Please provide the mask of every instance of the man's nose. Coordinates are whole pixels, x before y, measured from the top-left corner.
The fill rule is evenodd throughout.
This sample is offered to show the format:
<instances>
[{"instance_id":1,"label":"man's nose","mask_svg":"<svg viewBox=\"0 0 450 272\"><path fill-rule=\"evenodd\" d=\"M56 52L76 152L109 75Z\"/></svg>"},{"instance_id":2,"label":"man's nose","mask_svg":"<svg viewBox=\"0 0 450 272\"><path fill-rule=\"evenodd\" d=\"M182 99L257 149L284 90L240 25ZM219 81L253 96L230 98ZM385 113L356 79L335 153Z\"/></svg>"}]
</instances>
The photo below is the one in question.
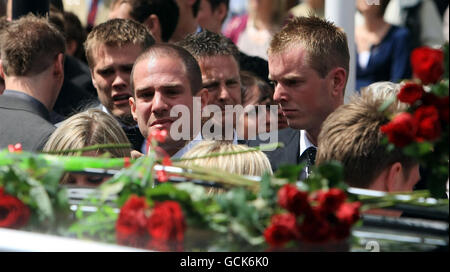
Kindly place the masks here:
<instances>
[{"instance_id":1,"label":"man's nose","mask_svg":"<svg viewBox=\"0 0 450 272\"><path fill-rule=\"evenodd\" d=\"M116 88L125 87L129 85L129 75L123 74L125 73L117 72L113 81L112 86Z\"/></svg>"},{"instance_id":2,"label":"man's nose","mask_svg":"<svg viewBox=\"0 0 450 272\"><path fill-rule=\"evenodd\" d=\"M160 92L155 92L154 96L152 100L152 112L158 113L162 113L163 111L168 110L168 104L166 103L164 98Z\"/></svg>"}]
</instances>

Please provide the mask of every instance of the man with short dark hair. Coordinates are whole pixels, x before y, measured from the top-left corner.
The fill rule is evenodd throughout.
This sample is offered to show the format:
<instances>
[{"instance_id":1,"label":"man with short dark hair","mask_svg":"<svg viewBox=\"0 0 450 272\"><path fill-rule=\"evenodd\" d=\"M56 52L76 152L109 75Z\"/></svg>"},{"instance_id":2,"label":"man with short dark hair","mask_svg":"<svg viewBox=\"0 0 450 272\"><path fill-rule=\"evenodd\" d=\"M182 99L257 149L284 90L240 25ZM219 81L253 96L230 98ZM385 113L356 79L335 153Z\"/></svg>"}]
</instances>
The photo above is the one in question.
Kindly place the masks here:
<instances>
[{"instance_id":1,"label":"man with short dark hair","mask_svg":"<svg viewBox=\"0 0 450 272\"><path fill-rule=\"evenodd\" d=\"M241 105L242 100L241 93L241 87L239 63L239 51L232 41L222 35L205 30L199 33L189 35L182 41L177 44L190 52L198 61L202 74L202 79L203 87L208 90L208 105L216 105L221 109L222 133L226 137L227 126L235 129L235 124L232 117L230 120L234 123L226 123L225 112L226 106L232 106ZM220 136L219 131L216 131L215 136Z\"/></svg>"},{"instance_id":2,"label":"man with short dark hair","mask_svg":"<svg viewBox=\"0 0 450 272\"><path fill-rule=\"evenodd\" d=\"M177 3L173 0L115 0L112 5L109 16L110 19L118 18L125 19L133 19L145 25L157 42L168 42L173 34L177 26L180 13Z\"/></svg>"},{"instance_id":3,"label":"man with short dark hair","mask_svg":"<svg viewBox=\"0 0 450 272\"><path fill-rule=\"evenodd\" d=\"M102 110L114 116L121 124L135 150L141 150L142 145L144 140L133 118L128 100L133 94L130 84L130 76L133 65L139 55L155 42L144 25L132 20L118 19L113 19L94 27L88 36L85 45L87 61L91 72L93 84L97 90Z\"/></svg>"},{"instance_id":4,"label":"man with short dark hair","mask_svg":"<svg viewBox=\"0 0 450 272\"><path fill-rule=\"evenodd\" d=\"M200 127L194 127L194 97L200 98L201 104L199 110L206 105L208 91L202 87L202 82L200 68L194 57L183 48L169 44L156 44L147 49L136 61L132 73L132 83L134 94L129 99L133 116L139 126L141 132L146 138L154 131L166 130L169 134L165 141L159 145L173 158L179 158L197 143ZM187 109L186 116L176 117L171 116L171 112L175 106L181 106ZM175 133L179 132L179 128L188 129L187 134L179 139L175 139Z\"/></svg>"},{"instance_id":5,"label":"man with short dark hair","mask_svg":"<svg viewBox=\"0 0 450 272\"><path fill-rule=\"evenodd\" d=\"M16 144L21 142L23 150L34 151L40 151L55 128L50 122L50 114L60 91L64 78L64 64L65 40L62 34L44 18L40 18L33 15L27 15L18 20L13 21L0 33L0 44L2 60L2 76L5 80L5 91L0 97L0 149Z\"/></svg>"}]
</instances>

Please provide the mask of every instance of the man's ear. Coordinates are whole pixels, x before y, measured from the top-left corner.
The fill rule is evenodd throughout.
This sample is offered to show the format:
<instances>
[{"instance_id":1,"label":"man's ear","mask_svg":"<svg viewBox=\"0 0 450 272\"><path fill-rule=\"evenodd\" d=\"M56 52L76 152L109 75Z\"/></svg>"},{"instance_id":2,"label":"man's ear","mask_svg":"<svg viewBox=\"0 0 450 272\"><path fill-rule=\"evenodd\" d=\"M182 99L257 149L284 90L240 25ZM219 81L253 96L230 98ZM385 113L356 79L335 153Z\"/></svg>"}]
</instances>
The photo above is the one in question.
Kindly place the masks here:
<instances>
[{"instance_id":1,"label":"man's ear","mask_svg":"<svg viewBox=\"0 0 450 272\"><path fill-rule=\"evenodd\" d=\"M53 65L54 65L54 67L53 74L58 76L63 75L64 75L64 59L65 57L63 53L59 53L56 58Z\"/></svg>"},{"instance_id":2,"label":"man's ear","mask_svg":"<svg viewBox=\"0 0 450 272\"><path fill-rule=\"evenodd\" d=\"M347 80L347 72L344 68L340 67L337 67L331 71L332 80L331 82L332 84L333 96L344 96L345 89Z\"/></svg>"},{"instance_id":3,"label":"man's ear","mask_svg":"<svg viewBox=\"0 0 450 272\"><path fill-rule=\"evenodd\" d=\"M151 14L143 23L147 28L149 32L150 32L156 41L157 42L162 42L162 30L161 26L160 21L157 15L153 14Z\"/></svg>"},{"instance_id":4,"label":"man's ear","mask_svg":"<svg viewBox=\"0 0 450 272\"><path fill-rule=\"evenodd\" d=\"M202 109L206 106L208 105L208 101L209 95L208 89L204 88L200 90L196 95L198 97L200 97L201 101L201 107Z\"/></svg>"},{"instance_id":5,"label":"man's ear","mask_svg":"<svg viewBox=\"0 0 450 272\"><path fill-rule=\"evenodd\" d=\"M403 174L403 168L401 163L400 162L396 162L390 166L387 170L386 179L386 183L387 191L390 192L397 192L402 191L402 185L404 181Z\"/></svg>"},{"instance_id":6,"label":"man's ear","mask_svg":"<svg viewBox=\"0 0 450 272\"><path fill-rule=\"evenodd\" d=\"M130 97L129 99L129 103L131 110L132 115L134 120L137 122L136 106L135 100L134 97Z\"/></svg>"}]
</instances>

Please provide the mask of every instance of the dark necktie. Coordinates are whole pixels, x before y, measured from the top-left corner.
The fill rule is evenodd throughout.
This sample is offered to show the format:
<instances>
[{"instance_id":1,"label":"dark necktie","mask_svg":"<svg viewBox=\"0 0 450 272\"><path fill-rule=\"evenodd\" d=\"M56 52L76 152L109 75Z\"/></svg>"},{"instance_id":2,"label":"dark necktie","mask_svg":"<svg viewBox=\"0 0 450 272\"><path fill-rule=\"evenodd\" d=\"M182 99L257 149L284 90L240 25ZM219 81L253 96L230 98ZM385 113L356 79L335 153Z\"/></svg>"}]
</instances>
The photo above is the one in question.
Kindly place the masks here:
<instances>
[{"instance_id":1,"label":"dark necktie","mask_svg":"<svg viewBox=\"0 0 450 272\"><path fill-rule=\"evenodd\" d=\"M141 133L138 127L122 127L123 131L124 130L127 137L131 143L133 147L132 147L134 150L141 151L141 148L144 141L144 138Z\"/></svg>"},{"instance_id":2,"label":"dark necktie","mask_svg":"<svg viewBox=\"0 0 450 272\"><path fill-rule=\"evenodd\" d=\"M311 165L312 167L315 163L315 159L317 150L316 147L309 147L304 151L300 157L299 163L304 163L306 162L305 168L302 172L301 175L301 179L304 179L310 174L311 170Z\"/></svg>"}]
</instances>

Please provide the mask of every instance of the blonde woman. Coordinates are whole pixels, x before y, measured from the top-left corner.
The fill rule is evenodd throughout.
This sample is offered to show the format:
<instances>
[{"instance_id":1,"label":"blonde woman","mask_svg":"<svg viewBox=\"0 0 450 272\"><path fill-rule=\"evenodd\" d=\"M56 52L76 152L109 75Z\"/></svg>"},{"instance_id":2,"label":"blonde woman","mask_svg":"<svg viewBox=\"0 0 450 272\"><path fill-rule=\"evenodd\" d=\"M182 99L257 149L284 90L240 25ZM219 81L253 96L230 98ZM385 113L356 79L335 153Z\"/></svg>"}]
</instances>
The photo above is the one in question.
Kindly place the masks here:
<instances>
[{"instance_id":1,"label":"blonde woman","mask_svg":"<svg viewBox=\"0 0 450 272\"><path fill-rule=\"evenodd\" d=\"M251 152L248 152L236 154L188 160L182 161L180 164L187 166L195 165L207 168L218 169L234 174L252 176L261 176L265 173L273 174L270 163L266 155L260 151L255 151ZM216 153L237 152L246 151L250 149L248 146L233 144L227 141L203 141L183 155L182 159L198 158ZM209 194L220 193L224 191L220 189L211 188L208 192Z\"/></svg>"},{"instance_id":2,"label":"blonde woman","mask_svg":"<svg viewBox=\"0 0 450 272\"><path fill-rule=\"evenodd\" d=\"M89 109L74 115L63 122L51 135L43 150L45 152L64 151L84 148L90 146L102 144L131 144L117 121L109 115L98 109ZM60 183L81 186L98 186L107 179L103 177L90 176L70 173L72 174L65 174ZM91 156L96 157L108 153L112 158L130 157L131 148L107 148L105 149L82 152L82 156ZM78 155L78 152L73 151L69 152L61 152L61 155L74 156Z\"/></svg>"},{"instance_id":3,"label":"blonde woman","mask_svg":"<svg viewBox=\"0 0 450 272\"><path fill-rule=\"evenodd\" d=\"M270 162L264 153L260 151L249 152L236 154L190 160L180 162L185 165L195 165L210 168L215 168L223 170L233 174L253 176L260 176L267 172L272 173ZM182 159L201 157L215 153L236 152L240 152L249 150L249 147L242 145L236 145L226 141L202 141L184 155Z\"/></svg>"}]
</instances>

